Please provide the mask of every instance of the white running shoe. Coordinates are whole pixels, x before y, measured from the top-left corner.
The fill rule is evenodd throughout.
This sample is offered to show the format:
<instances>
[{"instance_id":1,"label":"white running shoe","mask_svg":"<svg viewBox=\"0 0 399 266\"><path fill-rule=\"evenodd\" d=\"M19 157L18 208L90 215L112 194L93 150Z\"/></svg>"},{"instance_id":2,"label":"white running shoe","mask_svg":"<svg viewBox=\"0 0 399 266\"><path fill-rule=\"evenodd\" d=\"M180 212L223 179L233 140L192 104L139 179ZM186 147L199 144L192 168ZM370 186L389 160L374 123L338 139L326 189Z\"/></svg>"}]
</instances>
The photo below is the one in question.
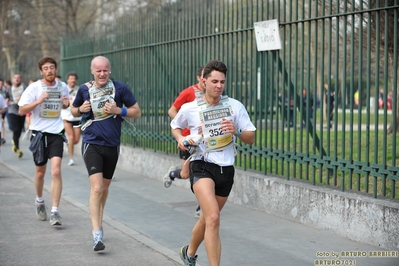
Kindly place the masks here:
<instances>
[{"instance_id":1,"label":"white running shoe","mask_svg":"<svg viewBox=\"0 0 399 266\"><path fill-rule=\"evenodd\" d=\"M173 171L177 170L179 168L175 166L171 166L167 172L164 176L163 178L164 184L165 187L168 188L170 187L173 181L174 180L171 180L170 176L170 172Z\"/></svg>"},{"instance_id":2,"label":"white running shoe","mask_svg":"<svg viewBox=\"0 0 399 266\"><path fill-rule=\"evenodd\" d=\"M36 203L36 214L39 219L43 221L45 221L47 219L46 208L44 202L44 201L41 203L37 203L39 202L35 201Z\"/></svg>"},{"instance_id":3,"label":"white running shoe","mask_svg":"<svg viewBox=\"0 0 399 266\"><path fill-rule=\"evenodd\" d=\"M70 166L74 165L74 160L72 159L70 159L68 163L68 166Z\"/></svg>"},{"instance_id":4,"label":"white running shoe","mask_svg":"<svg viewBox=\"0 0 399 266\"><path fill-rule=\"evenodd\" d=\"M50 220L50 224L53 226L60 226L62 225L61 218L61 217L58 212L51 212Z\"/></svg>"}]
</instances>

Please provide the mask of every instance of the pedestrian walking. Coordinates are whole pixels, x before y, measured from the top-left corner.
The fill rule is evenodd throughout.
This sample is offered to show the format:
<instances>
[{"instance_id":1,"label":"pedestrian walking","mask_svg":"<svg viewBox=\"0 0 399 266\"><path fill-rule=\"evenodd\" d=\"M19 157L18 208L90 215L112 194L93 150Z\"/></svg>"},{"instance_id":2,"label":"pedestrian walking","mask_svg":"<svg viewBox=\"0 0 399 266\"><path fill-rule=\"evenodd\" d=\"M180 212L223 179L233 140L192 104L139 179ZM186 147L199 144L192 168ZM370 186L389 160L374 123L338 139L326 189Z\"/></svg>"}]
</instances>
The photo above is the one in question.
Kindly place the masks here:
<instances>
[{"instance_id":1,"label":"pedestrian walking","mask_svg":"<svg viewBox=\"0 0 399 266\"><path fill-rule=\"evenodd\" d=\"M332 128L333 124L333 114L335 102L335 91L334 91L329 87L328 83L325 83L324 86L325 92L324 90L325 98L325 103L326 117L328 120L329 128Z\"/></svg>"},{"instance_id":2,"label":"pedestrian walking","mask_svg":"<svg viewBox=\"0 0 399 266\"><path fill-rule=\"evenodd\" d=\"M12 131L12 151L18 154L18 158L22 158L23 153L20 149L19 143L20 137L24 128L25 120L25 114L20 116L19 111L19 107L18 103L22 94L26 88L25 84L22 83L22 79L20 74L16 74L13 76L12 85L9 94L9 101L8 116L9 114L8 120L11 125Z\"/></svg>"},{"instance_id":3,"label":"pedestrian walking","mask_svg":"<svg viewBox=\"0 0 399 266\"><path fill-rule=\"evenodd\" d=\"M180 109L182 105L186 103L191 102L197 97L202 97L204 94L204 89L202 79L203 65L197 71L196 75L198 83L191 86L187 88L180 92L179 96L177 97L168 111L169 116L173 119L176 115ZM181 162L181 169L176 169L176 167L172 166L165 175L164 179L173 180L176 178L184 179L188 178L190 173L189 168L189 163L186 163L188 158L190 157L190 152L180 150L179 155ZM200 205L198 205L195 210L195 217L199 218L201 212ZM182 136L186 136L190 135L190 131L186 127L182 132Z\"/></svg>"}]
</instances>

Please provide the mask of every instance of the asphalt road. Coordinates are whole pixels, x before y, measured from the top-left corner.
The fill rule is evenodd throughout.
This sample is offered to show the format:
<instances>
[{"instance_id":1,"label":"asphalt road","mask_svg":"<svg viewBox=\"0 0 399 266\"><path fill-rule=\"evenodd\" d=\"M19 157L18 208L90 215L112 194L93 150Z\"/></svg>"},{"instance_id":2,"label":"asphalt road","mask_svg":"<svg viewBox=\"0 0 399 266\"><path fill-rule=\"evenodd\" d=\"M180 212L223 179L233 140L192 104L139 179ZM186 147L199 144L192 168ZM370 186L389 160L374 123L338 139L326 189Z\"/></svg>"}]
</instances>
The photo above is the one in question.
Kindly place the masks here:
<instances>
[{"instance_id":1,"label":"asphalt road","mask_svg":"<svg viewBox=\"0 0 399 266\"><path fill-rule=\"evenodd\" d=\"M182 265L178 253L181 246L188 244L192 228L196 220L194 216L196 201L190 190L174 186L166 189L161 182L147 177L151 172L153 165L149 165L147 173L138 173L134 171L124 171L118 168L111 186L104 217L104 242L107 248L102 252L93 252L91 228L88 210L89 184L85 168L81 156L75 158L76 164L69 167L67 155L62 163L63 193L59 211L63 219L63 225L60 229L51 227L48 220L44 222L36 219L34 202L35 196L33 181L34 167L27 140L21 140L21 146L25 156L19 160L11 150L10 140L0 148L0 265L58 265ZM222 266L253 265L288 266L333 265L324 263L342 263L339 265L384 266L399 266L399 258L373 258L368 255L370 251L383 251L383 249L362 243L355 242L328 231L314 228L228 202L221 213ZM49 166L45 179L45 192L44 197L49 211L51 200L49 192L51 178ZM204 266L208 265L204 245L198 251L199 258L198 265ZM352 253L347 257L342 257L342 252L362 251L367 253ZM356 254L363 256L352 256Z\"/></svg>"}]
</instances>

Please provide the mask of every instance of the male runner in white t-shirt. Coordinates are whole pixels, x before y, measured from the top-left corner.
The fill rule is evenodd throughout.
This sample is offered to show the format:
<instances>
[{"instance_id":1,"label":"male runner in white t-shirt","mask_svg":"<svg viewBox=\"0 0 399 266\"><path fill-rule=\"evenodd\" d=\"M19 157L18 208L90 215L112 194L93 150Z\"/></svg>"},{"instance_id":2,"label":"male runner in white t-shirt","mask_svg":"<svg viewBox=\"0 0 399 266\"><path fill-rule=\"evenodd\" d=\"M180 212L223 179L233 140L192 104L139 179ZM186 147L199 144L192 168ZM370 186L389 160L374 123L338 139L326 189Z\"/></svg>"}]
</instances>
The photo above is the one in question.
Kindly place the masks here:
<instances>
[{"instance_id":1,"label":"male runner in white t-shirt","mask_svg":"<svg viewBox=\"0 0 399 266\"><path fill-rule=\"evenodd\" d=\"M181 248L180 256L186 265L195 265L197 258L196 251L204 239L209 262L210 265L220 265L221 253L221 243L219 235L220 217L220 212L226 202L233 185L234 174L235 148L236 137L246 144L253 144L255 139L255 129L243 104L236 100L222 95L225 87L227 68L223 62L217 61L209 61L203 69L203 79L205 90L205 95L183 105L171 123L172 133L178 143L178 149L187 151L182 133L183 128L190 128L191 135L196 134L202 136L202 142L198 145L197 150L192 156L190 164L190 177L191 187L202 209L202 214L193 229L190 244Z\"/></svg>"},{"instance_id":2,"label":"male runner in white t-shirt","mask_svg":"<svg viewBox=\"0 0 399 266\"><path fill-rule=\"evenodd\" d=\"M49 57L45 57L38 62L42 79L30 84L22 94L18 103L20 116L32 112L31 118L30 129L32 133L30 149L32 151L36 168L34 180L36 191L36 213L39 219L45 221L47 216L43 195L43 188L48 158L51 162L51 169L52 179L51 188L52 204L50 222L52 226L62 226L61 217L58 210L62 191L61 163L63 155L64 125L60 114L62 109L69 108L69 94L65 83L61 82L55 80L57 72L57 64L54 58Z\"/></svg>"}]
</instances>

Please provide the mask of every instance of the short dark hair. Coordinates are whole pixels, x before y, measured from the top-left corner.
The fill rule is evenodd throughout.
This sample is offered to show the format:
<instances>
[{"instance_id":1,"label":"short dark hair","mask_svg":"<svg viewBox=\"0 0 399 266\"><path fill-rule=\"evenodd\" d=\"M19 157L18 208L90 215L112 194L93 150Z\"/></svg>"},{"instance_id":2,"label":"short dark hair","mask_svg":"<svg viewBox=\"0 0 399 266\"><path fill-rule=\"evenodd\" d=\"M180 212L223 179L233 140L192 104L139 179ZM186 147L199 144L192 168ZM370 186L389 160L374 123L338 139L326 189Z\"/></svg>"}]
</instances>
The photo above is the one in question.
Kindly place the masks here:
<instances>
[{"instance_id":1,"label":"short dark hair","mask_svg":"<svg viewBox=\"0 0 399 266\"><path fill-rule=\"evenodd\" d=\"M74 76L78 81L78 76L76 72L72 71L70 72L68 72L66 76L66 81L69 77L70 76Z\"/></svg>"},{"instance_id":2,"label":"short dark hair","mask_svg":"<svg viewBox=\"0 0 399 266\"><path fill-rule=\"evenodd\" d=\"M203 77L205 78L209 77L210 73L215 70L215 71L222 72L225 76L228 70L226 65L222 62L217 60L211 60L213 61L209 61L204 67L203 72Z\"/></svg>"},{"instance_id":3,"label":"short dark hair","mask_svg":"<svg viewBox=\"0 0 399 266\"><path fill-rule=\"evenodd\" d=\"M202 72L204 68L204 65L202 65L202 66L198 68L196 73L197 77L202 77Z\"/></svg>"},{"instance_id":4,"label":"short dark hair","mask_svg":"<svg viewBox=\"0 0 399 266\"><path fill-rule=\"evenodd\" d=\"M39 69L42 70L42 66L46 63L50 63L54 64L57 69L57 63L55 59L50 57L45 57L41 59L38 63Z\"/></svg>"}]
</instances>

